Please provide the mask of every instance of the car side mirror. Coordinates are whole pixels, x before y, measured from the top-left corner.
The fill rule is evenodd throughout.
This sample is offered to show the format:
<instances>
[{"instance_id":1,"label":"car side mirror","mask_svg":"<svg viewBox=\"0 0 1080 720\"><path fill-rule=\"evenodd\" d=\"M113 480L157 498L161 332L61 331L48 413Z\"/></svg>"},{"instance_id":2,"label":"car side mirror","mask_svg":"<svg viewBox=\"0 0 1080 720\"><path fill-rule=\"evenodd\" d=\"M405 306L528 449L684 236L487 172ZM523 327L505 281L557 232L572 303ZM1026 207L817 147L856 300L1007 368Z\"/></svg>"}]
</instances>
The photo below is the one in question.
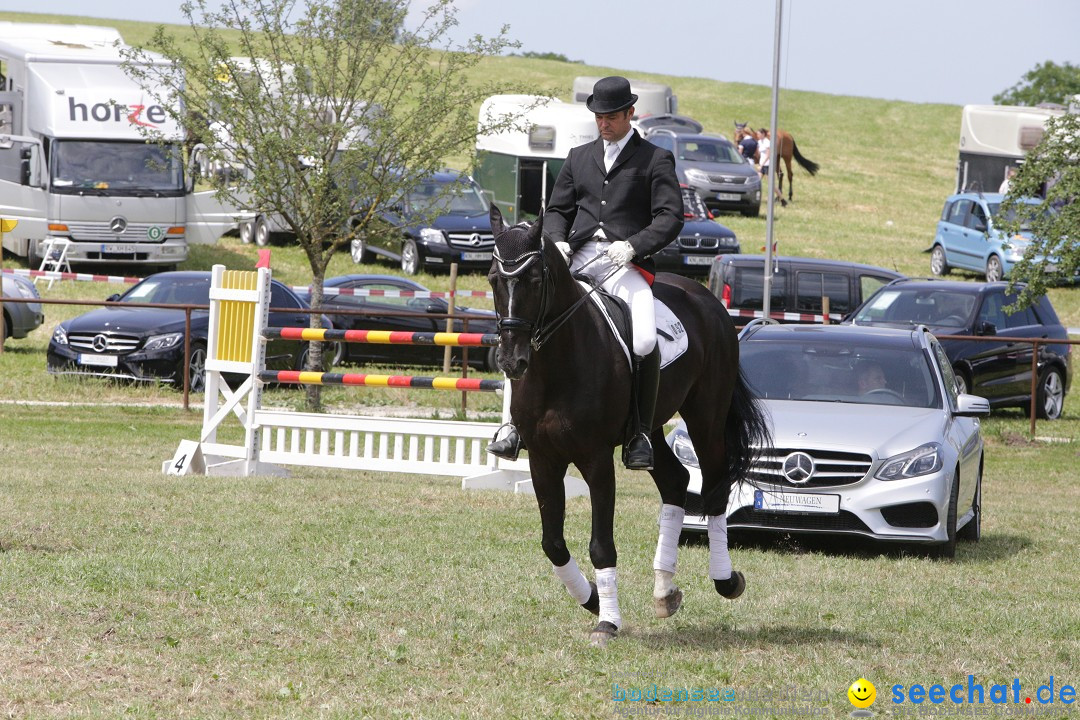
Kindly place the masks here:
<instances>
[{"instance_id":1,"label":"car side mirror","mask_svg":"<svg viewBox=\"0 0 1080 720\"><path fill-rule=\"evenodd\" d=\"M995 336L997 333L997 329L994 323L984 321L978 324L975 329L975 335Z\"/></svg>"},{"instance_id":2,"label":"car side mirror","mask_svg":"<svg viewBox=\"0 0 1080 720\"><path fill-rule=\"evenodd\" d=\"M120 293L114 293L106 298L106 302L113 302L117 301L121 297Z\"/></svg>"},{"instance_id":3,"label":"car side mirror","mask_svg":"<svg viewBox=\"0 0 1080 720\"><path fill-rule=\"evenodd\" d=\"M961 394L957 396L957 408L953 415L965 417L976 417L988 415L990 411L989 401L982 397L969 394Z\"/></svg>"},{"instance_id":4,"label":"car side mirror","mask_svg":"<svg viewBox=\"0 0 1080 720\"><path fill-rule=\"evenodd\" d=\"M425 312L431 314L444 314L448 312L448 306L444 301L437 299L430 299L426 304L424 308Z\"/></svg>"}]
</instances>

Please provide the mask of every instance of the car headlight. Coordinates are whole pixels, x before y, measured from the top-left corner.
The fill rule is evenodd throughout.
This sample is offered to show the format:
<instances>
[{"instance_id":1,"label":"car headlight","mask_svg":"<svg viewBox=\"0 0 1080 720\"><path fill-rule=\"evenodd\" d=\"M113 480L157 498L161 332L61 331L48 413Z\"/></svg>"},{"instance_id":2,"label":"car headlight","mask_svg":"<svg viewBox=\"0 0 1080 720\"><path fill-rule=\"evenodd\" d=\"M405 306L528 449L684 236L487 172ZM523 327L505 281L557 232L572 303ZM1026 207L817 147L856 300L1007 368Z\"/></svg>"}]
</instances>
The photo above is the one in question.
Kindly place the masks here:
<instances>
[{"instance_id":1,"label":"car headlight","mask_svg":"<svg viewBox=\"0 0 1080 720\"><path fill-rule=\"evenodd\" d=\"M698 458L688 434L682 431L676 431L672 440L672 449L677 458L684 464L694 467L699 467Z\"/></svg>"},{"instance_id":2,"label":"car headlight","mask_svg":"<svg viewBox=\"0 0 1080 720\"><path fill-rule=\"evenodd\" d=\"M688 181L692 181L699 184L707 184L711 182L707 173L699 169L693 168L685 170L685 175Z\"/></svg>"},{"instance_id":3,"label":"car headlight","mask_svg":"<svg viewBox=\"0 0 1080 720\"><path fill-rule=\"evenodd\" d=\"M440 230L433 228L422 228L420 231L420 236L422 241L428 243L445 243L445 238L443 234Z\"/></svg>"},{"instance_id":4,"label":"car headlight","mask_svg":"<svg viewBox=\"0 0 1080 720\"><path fill-rule=\"evenodd\" d=\"M52 341L59 345L68 345L68 340L66 330L63 325L57 325L52 335Z\"/></svg>"},{"instance_id":5,"label":"car headlight","mask_svg":"<svg viewBox=\"0 0 1080 720\"><path fill-rule=\"evenodd\" d=\"M874 477L886 481L910 478L937 472L943 465L942 446L938 443L928 443L911 451L896 455L886 460Z\"/></svg>"},{"instance_id":6,"label":"car headlight","mask_svg":"<svg viewBox=\"0 0 1080 720\"><path fill-rule=\"evenodd\" d=\"M170 333L162 335L152 336L148 339L143 348L144 351L156 351L169 349L177 346L183 341L184 333Z\"/></svg>"}]
</instances>

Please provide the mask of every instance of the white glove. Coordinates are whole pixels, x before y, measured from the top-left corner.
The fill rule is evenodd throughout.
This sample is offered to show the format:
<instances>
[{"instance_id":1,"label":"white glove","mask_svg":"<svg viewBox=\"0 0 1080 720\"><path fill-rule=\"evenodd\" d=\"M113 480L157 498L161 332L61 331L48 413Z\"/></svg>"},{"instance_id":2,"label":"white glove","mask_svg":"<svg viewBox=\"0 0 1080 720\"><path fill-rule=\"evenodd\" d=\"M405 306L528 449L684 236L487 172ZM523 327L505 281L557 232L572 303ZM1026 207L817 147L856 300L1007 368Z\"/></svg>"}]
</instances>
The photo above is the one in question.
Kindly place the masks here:
<instances>
[{"instance_id":1,"label":"white glove","mask_svg":"<svg viewBox=\"0 0 1080 720\"><path fill-rule=\"evenodd\" d=\"M606 252L606 254L611 261L620 268L625 266L631 261L635 254L633 246L626 241L619 240L611 243Z\"/></svg>"},{"instance_id":2,"label":"white glove","mask_svg":"<svg viewBox=\"0 0 1080 720\"><path fill-rule=\"evenodd\" d=\"M557 241L555 244L557 248L563 256L568 265L570 264L570 256L572 252L571 246L567 242L563 241Z\"/></svg>"}]
</instances>

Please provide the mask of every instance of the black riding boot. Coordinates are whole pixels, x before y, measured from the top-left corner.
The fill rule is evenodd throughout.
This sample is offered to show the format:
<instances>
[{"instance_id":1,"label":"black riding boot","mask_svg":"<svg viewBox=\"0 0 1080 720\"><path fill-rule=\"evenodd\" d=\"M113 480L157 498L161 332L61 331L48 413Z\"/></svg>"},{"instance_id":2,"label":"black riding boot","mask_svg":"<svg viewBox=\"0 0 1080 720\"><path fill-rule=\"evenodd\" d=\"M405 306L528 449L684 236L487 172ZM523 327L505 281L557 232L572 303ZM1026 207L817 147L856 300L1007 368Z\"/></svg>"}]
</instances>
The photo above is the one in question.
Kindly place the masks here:
<instances>
[{"instance_id":1,"label":"black riding boot","mask_svg":"<svg viewBox=\"0 0 1080 720\"><path fill-rule=\"evenodd\" d=\"M645 357L633 356L633 396L632 409L634 413L632 433L635 433L623 448L623 459L625 466L629 469L652 470L654 461L653 449L649 437L651 433L656 401L660 370L660 354L658 346Z\"/></svg>"},{"instance_id":2,"label":"black riding boot","mask_svg":"<svg viewBox=\"0 0 1080 720\"><path fill-rule=\"evenodd\" d=\"M495 440L486 447L487 452L501 458L513 461L518 459L519 452L524 448L524 444L518 432L513 424L507 424L508 430L507 434L501 440Z\"/></svg>"}]
</instances>

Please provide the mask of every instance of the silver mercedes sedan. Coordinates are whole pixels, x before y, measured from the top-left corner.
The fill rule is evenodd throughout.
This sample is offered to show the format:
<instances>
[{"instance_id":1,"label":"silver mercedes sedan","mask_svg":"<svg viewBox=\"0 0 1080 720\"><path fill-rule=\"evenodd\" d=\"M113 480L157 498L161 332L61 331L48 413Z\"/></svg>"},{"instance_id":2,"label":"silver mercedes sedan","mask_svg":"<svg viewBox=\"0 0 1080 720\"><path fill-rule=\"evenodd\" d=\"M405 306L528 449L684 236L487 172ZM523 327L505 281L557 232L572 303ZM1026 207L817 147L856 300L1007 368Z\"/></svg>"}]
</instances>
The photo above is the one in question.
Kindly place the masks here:
<instances>
[{"instance_id":1,"label":"silver mercedes sedan","mask_svg":"<svg viewBox=\"0 0 1080 720\"><path fill-rule=\"evenodd\" d=\"M886 541L924 544L931 555L952 558L959 538L978 541L981 525L983 449L979 417L989 413L989 403L984 398L958 393L952 368L938 341L926 328L904 329L832 325L782 325L759 321L747 326L740 337L740 366L757 398L764 404L771 421L772 446L763 449L749 476L732 489L727 512L728 527L788 533L853 534ZM680 423L668 436L668 443L691 474L684 531L705 531L705 518L699 514L701 477L691 440Z\"/></svg>"}]
</instances>

